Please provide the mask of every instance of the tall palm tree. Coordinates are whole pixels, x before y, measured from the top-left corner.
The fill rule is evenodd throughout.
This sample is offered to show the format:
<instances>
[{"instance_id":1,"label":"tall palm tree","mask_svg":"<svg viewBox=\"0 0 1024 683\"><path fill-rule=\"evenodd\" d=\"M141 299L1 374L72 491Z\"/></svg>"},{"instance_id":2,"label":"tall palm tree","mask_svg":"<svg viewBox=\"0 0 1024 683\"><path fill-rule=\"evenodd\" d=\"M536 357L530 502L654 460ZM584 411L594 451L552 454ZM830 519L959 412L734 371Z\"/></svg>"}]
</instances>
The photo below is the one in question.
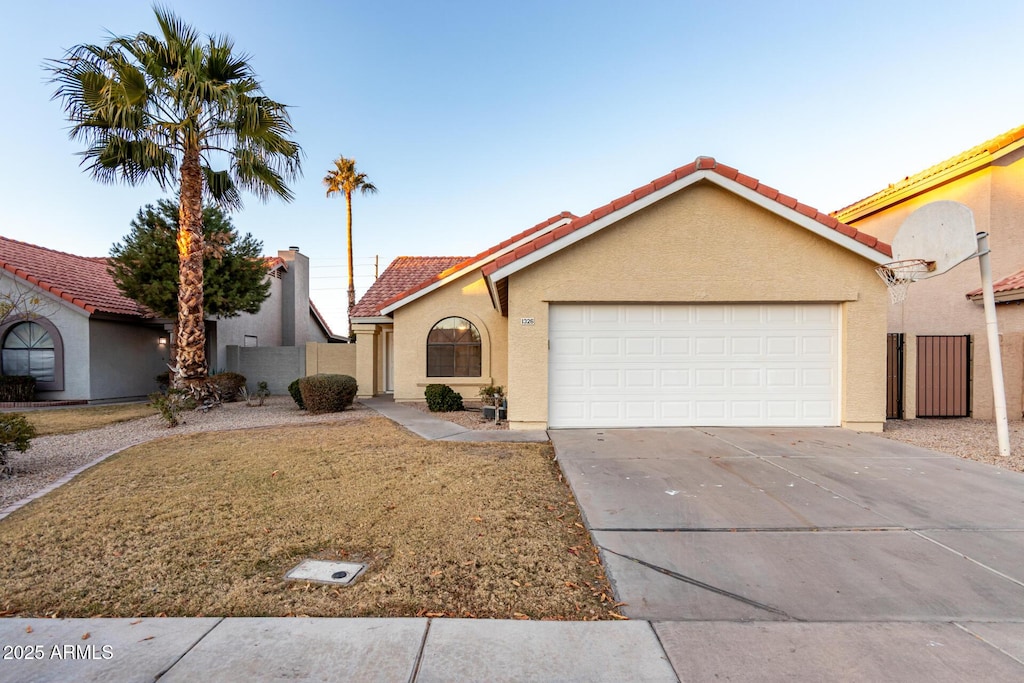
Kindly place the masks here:
<instances>
[{"instance_id":1,"label":"tall palm tree","mask_svg":"<svg viewBox=\"0 0 1024 683\"><path fill-rule=\"evenodd\" d=\"M353 269L352 210L352 195L356 190L364 194L374 194L379 191L373 184L367 181L366 174L357 172L355 160L339 156L334 162L335 168L330 169L323 179L323 183L327 189L326 194L328 198L336 194L343 194L346 200L347 208L347 246L348 268L348 311L351 325L351 312L356 303L355 296Z\"/></svg>"},{"instance_id":2,"label":"tall palm tree","mask_svg":"<svg viewBox=\"0 0 1024 683\"><path fill-rule=\"evenodd\" d=\"M232 40L222 36L202 36L166 8L154 8L160 33L111 38L105 45L84 44L69 49L62 59L47 61L57 87L53 97L61 101L72 126L69 136L86 144L82 163L93 177L103 183L125 182L134 186L152 177L166 191L178 185L180 224L177 239L180 278L176 331L175 386L186 387L206 377L203 263L202 203L204 196L228 210L241 207L240 190L249 190L263 200L275 195L289 202L293 196L286 183L301 174L301 148L288 137L294 132L286 106L265 96L246 55L234 54ZM223 170L212 168L217 161Z\"/></svg>"}]
</instances>

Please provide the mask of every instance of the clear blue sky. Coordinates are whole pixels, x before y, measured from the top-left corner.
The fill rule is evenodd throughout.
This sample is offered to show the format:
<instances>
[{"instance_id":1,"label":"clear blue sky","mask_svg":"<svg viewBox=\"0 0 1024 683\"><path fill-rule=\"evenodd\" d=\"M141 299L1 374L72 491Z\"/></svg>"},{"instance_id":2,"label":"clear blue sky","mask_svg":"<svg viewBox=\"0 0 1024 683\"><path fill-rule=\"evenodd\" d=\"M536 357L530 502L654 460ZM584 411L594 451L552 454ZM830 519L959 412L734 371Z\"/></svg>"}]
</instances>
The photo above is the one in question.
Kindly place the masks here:
<instances>
[{"instance_id":1,"label":"clear blue sky","mask_svg":"<svg viewBox=\"0 0 1024 683\"><path fill-rule=\"evenodd\" d=\"M166 4L203 33L226 33L250 56L269 96L289 104L306 161L291 204L248 199L234 224L262 241L268 255L296 244L312 258L314 298L339 332L344 330L344 200L325 198L321 180L336 155L353 156L381 193L354 201L358 293L372 283L374 255L383 267L396 255L471 255L564 209L581 214L702 155L711 155L823 211L831 211L1024 122L1019 32L1024 22L1023 2L891 2L718 2L488 1L283 3L264 0L182 0ZM139 207L162 196L156 184L136 188L100 185L80 170L63 114L41 65L77 43L103 43L108 35L157 30L150 4L125 0L61 2L38 0L4 8L0 53L8 78L0 114L2 235L82 255L104 255L124 234Z\"/></svg>"}]
</instances>

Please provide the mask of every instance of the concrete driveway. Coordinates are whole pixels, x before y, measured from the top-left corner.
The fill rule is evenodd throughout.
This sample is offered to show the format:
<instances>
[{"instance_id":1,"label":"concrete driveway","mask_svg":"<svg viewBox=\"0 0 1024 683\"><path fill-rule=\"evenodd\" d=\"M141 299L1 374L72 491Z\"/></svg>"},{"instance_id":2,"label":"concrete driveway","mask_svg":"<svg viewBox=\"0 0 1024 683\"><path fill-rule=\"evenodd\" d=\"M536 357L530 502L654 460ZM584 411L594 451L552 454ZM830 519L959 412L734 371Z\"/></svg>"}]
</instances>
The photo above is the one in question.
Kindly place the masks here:
<instances>
[{"instance_id":1,"label":"concrete driveway","mask_svg":"<svg viewBox=\"0 0 1024 683\"><path fill-rule=\"evenodd\" d=\"M653 621L673 662L708 639L708 629L722 629L722 642L746 642L741 631L756 628L770 643L813 642L816 638L844 642L852 659L874 656L901 640L988 647L1011 672L1024 676L1024 475L876 437L840 429L695 428L626 430L551 430L559 462L576 496L626 615ZM758 646L742 645L732 657L757 657Z\"/></svg>"}]
</instances>

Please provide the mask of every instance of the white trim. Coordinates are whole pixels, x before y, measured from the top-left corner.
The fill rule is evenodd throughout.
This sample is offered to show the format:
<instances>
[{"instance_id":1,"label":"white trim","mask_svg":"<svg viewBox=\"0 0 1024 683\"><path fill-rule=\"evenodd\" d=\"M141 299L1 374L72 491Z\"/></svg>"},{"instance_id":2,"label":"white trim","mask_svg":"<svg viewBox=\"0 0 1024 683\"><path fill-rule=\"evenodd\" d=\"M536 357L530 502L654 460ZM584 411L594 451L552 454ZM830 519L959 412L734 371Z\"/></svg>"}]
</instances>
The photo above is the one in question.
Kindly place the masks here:
<instances>
[{"instance_id":1,"label":"white trim","mask_svg":"<svg viewBox=\"0 0 1024 683\"><path fill-rule=\"evenodd\" d=\"M707 180L769 211L869 260L877 265L889 262L889 257L859 241L825 225L758 192L709 169L700 169L623 207L497 270L488 277L492 280L499 280L532 265L565 248L665 198L702 180Z\"/></svg>"},{"instance_id":2,"label":"white trim","mask_svg":"<svg viewBox=\"0 0 1024 683\"><path fill-rule=\"evenodd\" d=\"M479 268L512 251L526 243L571 222L572 218L565 217L540 230L529 234L506 247L493 253L486 257L474 261L465 267L433 283L382 309L381 314L388 314L437 289L462 276L472 270Z\"/></svg>"},{"instance_id":3,"label":"white trim","mask_svg":"<svg viewBox=\"0 0 1024 683\"><path fill-rule=\"evenodd\" d=\"M394 321L392 317L386 316L375 316L371 317L355 317L351 319L351 324L392 324Z\"/></svg>"}]
</instances>

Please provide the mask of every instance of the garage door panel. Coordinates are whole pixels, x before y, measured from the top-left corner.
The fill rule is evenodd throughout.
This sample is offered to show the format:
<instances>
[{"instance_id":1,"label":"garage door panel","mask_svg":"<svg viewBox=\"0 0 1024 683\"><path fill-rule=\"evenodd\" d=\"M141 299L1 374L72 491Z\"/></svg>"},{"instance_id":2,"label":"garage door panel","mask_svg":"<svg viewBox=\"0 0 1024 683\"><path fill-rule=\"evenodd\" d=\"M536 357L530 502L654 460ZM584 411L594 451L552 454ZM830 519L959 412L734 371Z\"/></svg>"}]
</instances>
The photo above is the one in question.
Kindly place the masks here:
<instances>
[{"instance_id":1,"label":"garage door panel","mask_svg":"<svg viewBox=\"0 0 1024 683\"><path fill-rule=\"evenodd\" d=\"M725 322L726 318L726 307L719 305L706 305L693 308L695 315L692 317L697 324L704 324L720 322Z\"/></svg>"},{"instance_id":2,"label":"garage door panel","mask_svg":"<svg viewBox=\"0 0 1024 683\"><path fill-rule=\"evenodd\" d=\"M549 424L553 427L732 425L818 426L838 424L839 367L838 308L835 304L734 305L553 305L550 310Z\"/></svg>"}]
</instances>

